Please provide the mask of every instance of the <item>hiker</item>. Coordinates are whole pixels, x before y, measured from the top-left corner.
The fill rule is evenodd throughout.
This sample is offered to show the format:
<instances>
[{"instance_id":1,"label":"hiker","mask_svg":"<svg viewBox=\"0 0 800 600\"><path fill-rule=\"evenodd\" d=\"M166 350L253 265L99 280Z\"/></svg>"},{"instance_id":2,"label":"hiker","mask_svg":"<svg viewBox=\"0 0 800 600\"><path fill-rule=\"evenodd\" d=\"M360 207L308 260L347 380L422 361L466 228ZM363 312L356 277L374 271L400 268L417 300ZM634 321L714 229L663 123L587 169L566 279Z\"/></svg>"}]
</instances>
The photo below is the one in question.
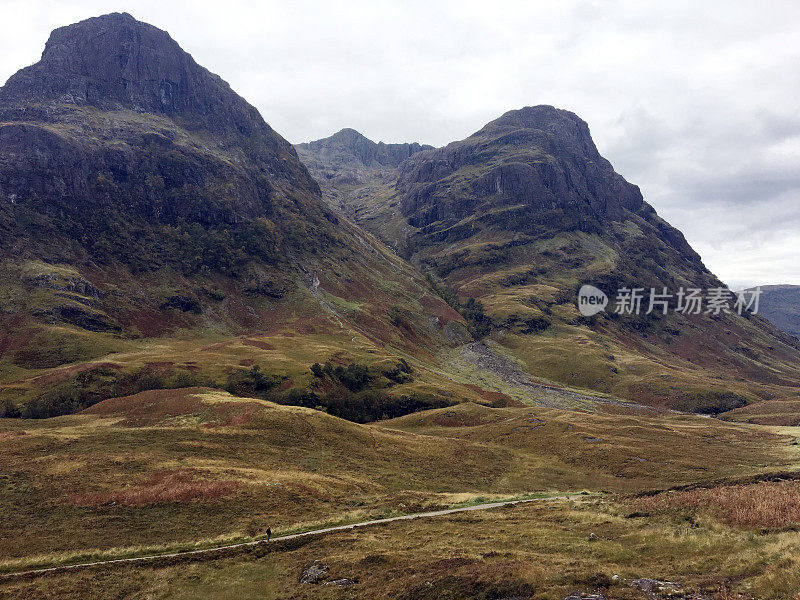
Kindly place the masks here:
<instances>
[{"instance_id":1,"label":"hiker","mask_svg":"<svg viewBox=\"0 0 800 600\"><path fill-rule=\"evenodd\" d=\"M267 539L267 541L270 541L271 536L272 532L270 527L268 527L266 531Z\"/></svg>"}]
</instances>

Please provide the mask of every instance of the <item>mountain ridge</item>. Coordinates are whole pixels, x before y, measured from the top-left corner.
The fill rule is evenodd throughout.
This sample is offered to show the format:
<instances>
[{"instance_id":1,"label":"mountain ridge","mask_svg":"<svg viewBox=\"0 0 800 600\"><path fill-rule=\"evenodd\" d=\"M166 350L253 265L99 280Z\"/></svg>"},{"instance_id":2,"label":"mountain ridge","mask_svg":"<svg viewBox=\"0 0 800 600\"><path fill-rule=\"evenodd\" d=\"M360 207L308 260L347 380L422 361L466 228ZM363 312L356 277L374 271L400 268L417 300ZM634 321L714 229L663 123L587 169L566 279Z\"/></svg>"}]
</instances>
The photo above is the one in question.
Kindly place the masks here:
<instances>
[{"instance_id":1,"label":"mountain ridge","mask_svg":"<svg viewBox=\"0 0 800 600\"><path fill-rule=\"evenodd\" d=\"M756 288L750 288L746 291L753 293L761 289L759 312L777 327L795 337L800 338L800 286L787 284L763 285Z\"/></svg>"}]
</instances>

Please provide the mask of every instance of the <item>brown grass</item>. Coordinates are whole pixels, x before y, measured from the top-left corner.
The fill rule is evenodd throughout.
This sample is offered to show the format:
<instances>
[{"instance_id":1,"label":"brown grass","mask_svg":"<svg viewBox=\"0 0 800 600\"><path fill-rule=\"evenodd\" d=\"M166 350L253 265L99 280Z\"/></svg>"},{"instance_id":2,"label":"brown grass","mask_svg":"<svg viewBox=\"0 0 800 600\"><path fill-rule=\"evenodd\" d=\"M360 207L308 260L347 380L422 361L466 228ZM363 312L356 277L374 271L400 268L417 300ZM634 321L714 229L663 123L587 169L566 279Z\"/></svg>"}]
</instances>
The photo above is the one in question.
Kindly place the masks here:
<instances>
[{"instance_id":1,"label":"brown grass","mask_svg":"<svg viewBox=\"0 0 800 600\"><path fill-rule=\"evenodd\" d=\"M138 507L167 502L177 502L181 503L199 499L214 499L231 494L241 487L240 481L217 481L201 479L196 471L185 469L178 471L165 470L156 473L141 485L117 491L85 494L73 498L72 503L79 506L94 506L113 505Z\"/></svg>"},{"instance_id":2,"label":"brown grass","mask_svg":"<svg viewBox=\"0 0 800 600\"><path fill-rule=\"evenodd\" d=\"M783 528L800 524L800 483L793 481L781 481L742 485L736 485L677 492L669 492L638 500L637 504L641 510L680 509L707 510L716 518L734 527L747 528Z\"/></svg>"}]
</instances>

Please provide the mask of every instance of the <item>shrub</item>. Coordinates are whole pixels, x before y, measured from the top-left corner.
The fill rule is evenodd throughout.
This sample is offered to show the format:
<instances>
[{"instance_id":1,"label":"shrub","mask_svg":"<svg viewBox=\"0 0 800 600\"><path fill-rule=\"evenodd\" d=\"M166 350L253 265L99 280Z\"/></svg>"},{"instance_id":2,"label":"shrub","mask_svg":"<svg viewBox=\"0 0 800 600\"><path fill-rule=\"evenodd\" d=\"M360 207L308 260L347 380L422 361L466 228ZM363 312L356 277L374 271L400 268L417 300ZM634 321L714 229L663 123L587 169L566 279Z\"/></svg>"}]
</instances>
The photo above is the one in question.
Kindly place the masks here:
<instances>
[{"instance_id":1,"label":"shrub","mask_svg":"<svg viewBox=\"0 0 800 600\"><path fill-rule=\"evenodd\" d=\"M239 369L229 374L224 389L230 393L236 395L248 395L263 396L281 382L284 378L274 375L263 373L259 365L255 365L249 370Z\"/></svg>"},{"instance_id":2,"label":"shrub","mask_svg":"<svg viewBox=\"0 0 800 600\"><path fill-rule=\"evenodd\" d=\"M418 411L450 406L455 403L450 400L432 395L414 394L396 397L379 390L367 390L354 394L329 394L323 397L308 389L292 389L279 401L285 404L317 409L347 420L359 423L365 423L385 419L395 418Z\"/></svg>"},{"instance_id":3,"label":"shrub","mask_svg":"<svg viewBox=\"0 0 800 600\"><path fill-rule=\"evenodd\" d=\"M729 391L709 391L696 394L688 398L685 398L678 402L676 409L684 411L705 414L715 415L747 405L746 399L739 395Z\"/></svg>"},{"instance_id":4,"label":"shrub","mask_svg":"<svg viewBox=\"0 0 800 600\"><path fill-rule=\"evenodd\" d=\"M193 373L186 371L181 371L169 380L167 387L174 389L188 388L200 385L198 378Z\"/></svg>"},{"instance_id":5,"label":"shrub","mask_svg":"<svg viewBox=\"0 0 800 600\"><path fill-rule=\"evenodd\" d=\"M461 305L460 312L467 322L469 331L476 340L482 339L491 332L491 319L485 314L483 304L474 298L470 297L465 304Z\"/></svg>"},{"instance_id":6,"label":"shrub","mask_svg":"<svg viewBox=\"0 0 800 600\"><path fill-rule=\"evenodd\" d=\"M392 368L386 369L382 371L383 376L390 380L392 382L398 384L413 382L415 380L410 376L411 369L407 362L403 359L402 359Z\"/></svg>"},{"instance_id":7,"label":"shrub","mask_svg":"<svg viewBox=\"0 0 800 600\"><path fill-rule=\"evenodd\" d=\"M19 409L13 402L10 398L5 398L0 404L0 418L17 418L21 416L21 413Z\"/></svg>"},{"instance_id":8,"label":"shrub","mask_svg":"<svg viewBox=\"0 0 800 600\"><path fill-rule=\"evenodd\" d=\"M398 327L403 323L403 319L402 314L400 310L397 306L392 306L389 311L389 318L390 322L393 326Z\"/></svg>"},{"instance_id":9,"label":"shrub","mask_svg":"<svg viewBox=\"0 0 800 600\"><path fill-rule=\"evenodd\" d=\"M361 390L368 384L371 378L367 366L358 364L352 363L345 369L336 371L337 379L351 391L354 392Z\"/></svg>"},{"instance_id":10,"label":"shrub","mask_svg":"<svg viewBox=\"0 0 800 600\"><path fill-rule=\"evenodd\" d=\"M149 368L145 367L137 371L118 375L114 384L113 389L110 395L114 397L118 397L131 395L139 393L143 391L158 389L163 389L167 387L164 377Z\"/></svg>"},{"instance_id":11,"label":"shrub","mask_svg":"<svg viewBox=\"0 0 800 600\"><path fill-rule=\"evenodd\" d=\"M84 401L80 389L73 385L62 385L39 396L31 400L25 407L22 412L22 418L49 418L74 413L84 408Z\"/></svg>"}]
</instances>

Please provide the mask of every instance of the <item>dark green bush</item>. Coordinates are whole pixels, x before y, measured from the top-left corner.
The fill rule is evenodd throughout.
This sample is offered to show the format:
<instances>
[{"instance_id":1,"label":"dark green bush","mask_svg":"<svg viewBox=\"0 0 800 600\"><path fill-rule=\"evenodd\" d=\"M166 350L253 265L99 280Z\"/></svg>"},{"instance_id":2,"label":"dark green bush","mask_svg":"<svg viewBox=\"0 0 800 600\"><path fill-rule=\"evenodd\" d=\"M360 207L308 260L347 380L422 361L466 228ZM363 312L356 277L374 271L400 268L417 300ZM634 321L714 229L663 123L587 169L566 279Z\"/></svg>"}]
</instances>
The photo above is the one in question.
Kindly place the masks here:
<instances>
[{"instance_id":1,"label":"dark green bush","mask_svg":"<svg viewBox=\"0 0 800 600\"><path fill-rule=\"evenodd\" d=\"M259 365L255 365L249 370L239 369L231 372L228 376L224 389L233 395L258 396L264 397L271 390L281 382L284 378L279 376L263 373Z\"/></svg>"}]
</instances>

